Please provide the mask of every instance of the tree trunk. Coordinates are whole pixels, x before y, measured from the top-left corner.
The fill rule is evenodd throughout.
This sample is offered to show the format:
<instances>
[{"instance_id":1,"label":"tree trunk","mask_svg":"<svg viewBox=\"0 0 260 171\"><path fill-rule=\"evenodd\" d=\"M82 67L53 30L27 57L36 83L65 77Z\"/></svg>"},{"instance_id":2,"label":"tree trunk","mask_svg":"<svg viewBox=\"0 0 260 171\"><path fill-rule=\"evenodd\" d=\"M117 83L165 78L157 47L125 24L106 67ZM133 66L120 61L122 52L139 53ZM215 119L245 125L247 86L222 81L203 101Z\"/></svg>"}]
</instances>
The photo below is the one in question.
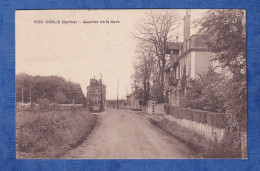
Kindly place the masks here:
<instances>
[{"instance_id":1,"label":"tree trunk","mask_svg":"<svg viewBox=\"0 0 260 171\"><path fill-rule=\"evenodd\" d=\"M161 61L162 65L160 71L161 71L160 76L161 77L160 80L160 101L158 102L163 103L165 102L164 91L164 86L165 88L164 83L164 77L165 63L166 62L165 59L165 55L163 55L161 60L163 61Z\"/></svg>"}]
</instances>

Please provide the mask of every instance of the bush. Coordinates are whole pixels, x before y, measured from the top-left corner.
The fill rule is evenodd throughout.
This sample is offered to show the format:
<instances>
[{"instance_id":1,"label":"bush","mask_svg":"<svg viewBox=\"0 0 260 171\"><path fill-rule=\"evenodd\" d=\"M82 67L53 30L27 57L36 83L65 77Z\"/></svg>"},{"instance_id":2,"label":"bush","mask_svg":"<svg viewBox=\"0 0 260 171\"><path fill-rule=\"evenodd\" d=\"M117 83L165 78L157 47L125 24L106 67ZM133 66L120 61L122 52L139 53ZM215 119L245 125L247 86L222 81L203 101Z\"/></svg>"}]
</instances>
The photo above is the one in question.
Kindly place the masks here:
<instances>
[{"instance_id":1,"label":"bush","mask_svg":"<svg viewBox=\"0 0 260 171\"><path fill-rule=\"evenodd\" d=\"M63 154L68 150L77 146L83 142L87 136L95 126L97 121L97 116L89 114L84 110L78 110L74 111L66 110L58 110L60 111L44 112L32 113L28 113L30 118L35 117L33 120L23 122L20 127L19 131L17 133L18 155L19 158L19 152L25 152L31 154L29 158L57 158ZM18 118L19 121L23 118Z\"/></svg>"},{"instance_id":2,"label":"bush","mask_svg":"<svg viewBox=\"0 0 260 171\"><path fill-rule=\"evenodd\" d=\"M201 111L203 110L190 109L174 107L165 106L165 111L166 109L168 113L169 111L169 114L174 116L175 118L184 119L197 122L198 123L207 124L214 127L219 128L226 128L227 126L227 119L225 115L226 114L221 113L211 112Z\"/></svg>"},{"instance_id":3,"label":"bush","mask_svg":"<svg viewBox=\"0 0 260 171\"><path fill-rule=\"evenodd\" d=\"M224 114L220 113L208 112L207 115L207 124L214 127L219 128L226 128L227 126L226 118Z\"/></svg>"},{"instance_id":4,"label":"bush","mask_svg":"<svg viewBox=\"0 0 260 171\"><path fill-rule=\"evenodd\" d=\"M77 108L76 106L70 106L70 110L74 111L78 109Z\"/></svg>"},{"instance_id":5,"label":"bush","mask_svg":"<svg viewBox=\"0 0 260 171\"><path fill-rule=\"evenodd\" d=\"M19 142L18 141L19 147L18 145L19 150L27 152L39 152L43 151L50 146L53 146L54 144L59 146L64 144L63 137L57 129L60 129L59 126L56 121L45 119L47 118L40 118L38 119L37 119L32 122L28 122L22 125L20 129L21 129L22 135L20 135Z\"/></svg>"},{"instance_id":6,"label":"bush","mask_svg":"<svg viewBox=\"0 0 260 171\"><path fill-rule=\"evenodd\" d=\"M172 136L177 139L188 147L194 152L194 154L198 156L197 158L241 158L241 151L239 143L239 137L240 137L238 132L226 132L222 140L218 143L219 142L214 142L207 139L202 136L195 133L179 125L175 122L169 121L168 119L164 119L160 121L156 124L156 125L166 132L170 134Z\"/></svg>"},{"instance_id":7,"label":"bush","mask_svg":"<svg viewBox=\"0 0 260 171\"><path fill-rule=\"evenodd\" d=\"M226 132L223 138L220 143L215 142L209 143L206 149L205 154L206 157L215 158L242 158L241 153L241 151L240 144L236 142L240 142L239 138L240 136L238 132Z\"/></svg>"},{"instance_id":8,"label":"bush","mask_svg":"<svg viewBox=\"0 0 260 171\"><path fill-rule=\"evenodd\" d=\"M49 100L46 98L42 98L38 100L39 106L40 109L43 110L49 109Z\"/></svg>"},{"instance_id":9,"label":"bush","mask_svg":"<svg viewBox=\"0 0 260 171\"><path fill-rule=\"evenodd\" d=\"M192 121L194 120L193 115L193 111L189 109L183 109L183 119L186 119Z\"/></svg>"},{"instance_id":10,"label":"bush","mask_svg":"<svg viewBox=\"0 0 260 171\"><path fill-rule=\"evenodd\" d=\"M182 119L182 114L180 108L176 108L178 107L174 108L173 112L173 116L177 118Z\"/></svg>"},{"instance_id":11,"label":"bush","mask_svg":"<svg viewBox=\"0 0 260 171\"><path fill-rule=\"evenodd\" d=\"M169 115L170 113L170 106L168 105L164 105L164 109L166 114Z\"/></svg>"},{"instance_id":12,"label":"bush","mask_svg":"<svg viewBox=\"0 0 260 171\"><path fill-rule=\"evenodd\" d=\"M222 86L223 80L225 80L225 77L220 74L215 72L212 68L209 68L209 71L200 75L199 74L199 78L194 80L190 80L187 88L187 92L186 95L180 98L180 103L181 107L196 109L204 110L209 111L216 112L223 108L224 99L223 99L219 93L219 91L221 91L223 87Z\"/></svg>"},{"instance_id":13,"label":"bush","mask_svg":"<svg viewBox=\"0 0 260 171\"><path fill-rule=\"evenodd\" d=\"M31 109L34 109L36 107L35 103L31 103L30 106Z\"/></svg>"},{"instance_id":14,"label":"bush","mask_svg":"<svg viewBox=\"0 0 260 171\"><path fill-rule=\"evenodd\" d=\"M195 122L200 123L206 124L207 122L207 112L206 112L199 110L192 110L193 118Z\"/></svg>"}]
</instances>

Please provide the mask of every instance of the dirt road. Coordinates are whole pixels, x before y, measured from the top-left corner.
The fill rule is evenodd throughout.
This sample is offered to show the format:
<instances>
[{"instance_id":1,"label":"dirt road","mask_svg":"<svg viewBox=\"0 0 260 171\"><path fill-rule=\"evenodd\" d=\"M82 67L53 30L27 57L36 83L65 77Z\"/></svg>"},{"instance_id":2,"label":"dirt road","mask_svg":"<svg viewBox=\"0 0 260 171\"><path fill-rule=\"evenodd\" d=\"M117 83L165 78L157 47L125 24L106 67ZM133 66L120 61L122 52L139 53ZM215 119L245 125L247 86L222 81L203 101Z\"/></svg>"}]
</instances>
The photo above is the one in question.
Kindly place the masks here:
<instances>
[{"instance_id":1,"label":"dirt road","mask_svg":"<svg viewBox=\"0 0 260 171\"><path fill-rule=\"evenodd\" d=\"M99 118L99 123L87 139L86 141L76 148L70 151L62 157L69 159L73 158L82 159L131 159L172 158L194 158L191 151L183 144L177 140L169 136L153 125L150 122L145 116L137 113L138 112L127 110L129 111L123 110L109 109L104 112L97 114Z\"/></svg>"}]
</instances>

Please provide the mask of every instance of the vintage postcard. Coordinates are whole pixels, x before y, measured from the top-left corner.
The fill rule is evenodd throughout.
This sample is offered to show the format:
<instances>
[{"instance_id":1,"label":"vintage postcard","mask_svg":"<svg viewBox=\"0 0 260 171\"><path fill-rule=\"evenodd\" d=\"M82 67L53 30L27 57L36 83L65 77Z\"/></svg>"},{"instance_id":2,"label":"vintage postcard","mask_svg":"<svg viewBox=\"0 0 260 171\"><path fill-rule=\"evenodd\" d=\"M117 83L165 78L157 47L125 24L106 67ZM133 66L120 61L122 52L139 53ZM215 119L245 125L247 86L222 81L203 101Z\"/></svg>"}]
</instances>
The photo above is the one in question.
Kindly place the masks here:
<instances>
[{"instance_id":1,"label":"vintage postcard","mask_svg":"<svg viewBox=\"0 0 260 171\"><path fill-rule=\"evenodd\" d=\"M247 158L247 107L246 30L246 11L241 9L130 9L123 10L16 10L15 15L15 35L16 75L15 79L16 99L16 159L181 159L234 158L243 159Z\"/></svg>"}]
</instances>

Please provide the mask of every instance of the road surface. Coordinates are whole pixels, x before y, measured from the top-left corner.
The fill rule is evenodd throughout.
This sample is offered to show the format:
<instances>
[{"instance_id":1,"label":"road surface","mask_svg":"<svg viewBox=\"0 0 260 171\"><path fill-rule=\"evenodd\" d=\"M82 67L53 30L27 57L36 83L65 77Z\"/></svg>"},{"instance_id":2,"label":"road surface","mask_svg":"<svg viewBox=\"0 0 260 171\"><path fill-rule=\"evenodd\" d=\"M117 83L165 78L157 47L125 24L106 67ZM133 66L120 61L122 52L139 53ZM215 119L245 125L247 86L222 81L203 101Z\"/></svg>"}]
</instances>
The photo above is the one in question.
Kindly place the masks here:
<instances>
[{"instance_id":1,"label":"road surface","mask_svg":"<svg viewBox=\"0 0 260 171\"><path fill-rule=\"evenodd\" d=\"M87 138L81 145L65 154L62 158L71 159L133 159L155 159L178 158L194 158L194 156L190 150L183 144L177 140L171 137L150 123L150 122L146 116L134 111L126 110L108 109L101 113L97 114L99 118L98 124Z\"/></svg>"}]
</instances>

